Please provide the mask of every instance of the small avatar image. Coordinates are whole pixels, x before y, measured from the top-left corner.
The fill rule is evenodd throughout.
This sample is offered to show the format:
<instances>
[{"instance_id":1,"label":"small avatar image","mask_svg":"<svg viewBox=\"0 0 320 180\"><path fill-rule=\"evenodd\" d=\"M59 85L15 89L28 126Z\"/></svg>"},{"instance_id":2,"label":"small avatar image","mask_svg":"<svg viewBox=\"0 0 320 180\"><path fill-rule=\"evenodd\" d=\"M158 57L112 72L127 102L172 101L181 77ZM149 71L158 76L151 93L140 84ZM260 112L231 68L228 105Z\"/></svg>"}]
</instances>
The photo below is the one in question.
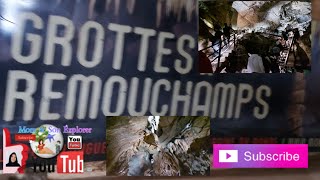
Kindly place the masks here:
<instances>
[{"instance_id":1,"label":"small avatar image","mask_svg":"<svg viewBox=\"0 0 320 180\"><path fill-rule=\"evenodd\" d=\"M45 148L45 143L44 145L42 138L39 142L39 145L35 148L37 148L37 153L40 154L54 154L53 151L46 147Z\"/></svg>"},{"instance_id":2,"label":"small avatar image","mask_svg":"<svg viewBox=\"0 0 320 180\"><path fill-rule=\"evenodd\" d=\"M46 124L35 129L35 130L32 134L36 137L34 141L31 140L30 143L31 148L36 155L42 158L51 158L59 154L63 146L63 136L60 130L60 128L58 128L52 125Z\"/></svg>"},{"instance_id":3,"label":"small avatar image","mask_svg":"<svg viewBox=\"0 0 320 180\"><path fill-rule=\"evenodd\" d=\"M8 162L6 165L6 167L20 167L20 163L19 165L18 160L16 153L14 152L12 153L11 153L9 157Z\"/></svg>"}]
</instances>

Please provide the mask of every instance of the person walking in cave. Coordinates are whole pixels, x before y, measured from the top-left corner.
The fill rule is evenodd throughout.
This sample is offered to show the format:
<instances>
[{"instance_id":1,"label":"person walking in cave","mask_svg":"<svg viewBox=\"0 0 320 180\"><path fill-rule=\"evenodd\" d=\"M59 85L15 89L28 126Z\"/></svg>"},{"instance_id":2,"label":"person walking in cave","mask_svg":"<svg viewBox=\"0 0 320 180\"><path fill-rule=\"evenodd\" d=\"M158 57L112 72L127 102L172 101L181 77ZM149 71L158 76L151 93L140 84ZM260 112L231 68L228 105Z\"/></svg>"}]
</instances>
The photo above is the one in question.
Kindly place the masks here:
<instances>
[{"instance_id":1,"label":"person walking in cave","mask_svg":"<svg viewBox=\"0 0 320 180\"><path fill-rule=\"evenodd\" d=\"M276 48L277 46L280 50L280 54L285 48L282 43L282 39L278 39L276 43Z\"/></svg>"},{"instance_id":2,"label":"person walking in cave","mask_svg":"<svg viewBox=\"0 0 320 180\"><path fill-rule=\"evenodd\" d=\"M287 17L287 13L285 9L282 11L284 12L284 16Z\"/></svg>"},{"instance_id":3,"label":"person walking in cave","mask_svg":"<svg viewBox=\"0 0 320 180\"><path fill-rule=\"evenodd\" d=\"M227 23L224 23L225 28L224 26L223 31L223 32L225 39L225 44L229 45L230 40L231 30L232 30L231 25L229 26L228 27Z\"/></svg>"},{"instance_id":4,"label":"person walking in cave","mask_svg":"<svg viewBox=\"0 0 320 180\"><path fill-rule=\"evenodd\" d=\"M266 59L269 61L270 65L270 71L273 73L279 73L280 71L279 66L277 62L278 59L280 55L280 48L276 46L272 48L270 53L269 54Z\"/></svg>"},{"instance_id":5,"label":"person walking in cave","mask_svg":"<svg viewBox=\"0 0 320 180\"><path fill-rule=\"evenodd\" d=\"M214 27L215 35L211 37L210 41L212 42L212 46L214 50L215 56L218 55L220 47L222 40L223 32L222 34L221 27L219 25L215 25Z\"/></svg>"},{"instance_id":6,"label":"person walking in cave","mask_svg":"<svg viewBox=\"0 0 320 180\"><path fill-rule=\"evenodd\" d=\"M287 47L288 45L288 39L289 39L288 35L288 31L282 31L282 36L284 43L284 44L285 49L289 47Z\"/></svg>"},{"instance_id":7,"label":"person walking in cave","mask_svg":"<svg viewBox=\"0 0 320 180\"><path fill-rule=\"evenodd\" d=\"M150 172L152 176L155 176L153 167L154 161L153 154L150 154L149 157L150 165L150 169L151 171Z\"/></svg>"},{"instance_id":8,"label":"person walking in cave","mask_svg":"<svg viewBox=\"0 0 320 180\"><path fill-rule=\"evenodd\" d=\"M207 56L204 52L200 51L198 51L199 62L198 65L199 65L198 68L200 73L213 73L213 71L210 59Z\"/></svg>"},{"instance_id":9,"label":"person walking in cave","mask_svg":"<svg viewBox=\"0 0 320 180\"><path fill-rule=\"evenodd\" d=\"M285 29L285 30L288 35L290 31L291 32L293 29L291 25L289 24L288 24Z\"/></svg>"},{"instance_id":10,"label":"person walking in cave","mask_svg":"<svg viewBox=\"0 0 320 180\"><path fill-rule=\"evenodd\" d=\"M295 28L293 31L293 43L295 47L292 48L298 49L299 44L298 40L299 42L300 37L300 33L298 29L299 28ZM293 54L294 52L294 57L296 57L296 52L294 49Z\"/></svg>"},{"instance_id":11,"label":"person walking in cave","mask_svg":"<svg viewBox=\"0 0 320 180\"><path fill-rule=\"evenodd\" d=\"M269 58L268 59L268 54L266 53L267 54L263 54L261 55L263 63L263 64L265 71L265 73L270 73L271 66L271 62Z\"/></svg>"},{"instance_id":12,"label":"person walking in cave","mask_svg":"<svg viewBox=\"0 0 320 180\"><path fill-rule=\"evenodd\" d=\"M265 66L264 68L262 57L260 56L255 52L254 51L251 55L249 52L248 56L249 55L247 67L248 73L265 73Z\"/></svg>"},{"instance_id":13,"label":"person walking in cave","mask_svg":"<svg viewBox=\"0 0 320 180\"><path fill-rule=\"evenodd\" d=\"M285 41L289 40L288 39L288 35L286 31L282 31L282 36Z\"/></svg>"},{"instance_id":14,"label":"person walking in cave","mask_svg":"<svg viewBox=\"0 0 320 180\"><path fill-rule=\"evenodd\" d=\"M149 116L148 119L149 125L149 129L150 129L152 133L156 134L157 132L160 119L160 117L158 116Z\"/></svg>"},{"instance_id":15,"label":"person walking in cave","mask_svg":"<svg viewBox=\"0 0 320 180\"><path fill-rule=\"evenodd\" d=\"M154 164L153 154L150 154L149 156L149 160L151 164Z\"/></svg>"},{"instance_id":16,"label":"person walking in cave","mask_svg":"<svg viewBox=\"0 0 320 180\"><path fill-rule=\"evenodd\" d=\"M294 43L298 43L298 41L300 38L300 33L298 29L299 28L295 28L293 31L294 35Z\"/></svg>"}]
</instances>

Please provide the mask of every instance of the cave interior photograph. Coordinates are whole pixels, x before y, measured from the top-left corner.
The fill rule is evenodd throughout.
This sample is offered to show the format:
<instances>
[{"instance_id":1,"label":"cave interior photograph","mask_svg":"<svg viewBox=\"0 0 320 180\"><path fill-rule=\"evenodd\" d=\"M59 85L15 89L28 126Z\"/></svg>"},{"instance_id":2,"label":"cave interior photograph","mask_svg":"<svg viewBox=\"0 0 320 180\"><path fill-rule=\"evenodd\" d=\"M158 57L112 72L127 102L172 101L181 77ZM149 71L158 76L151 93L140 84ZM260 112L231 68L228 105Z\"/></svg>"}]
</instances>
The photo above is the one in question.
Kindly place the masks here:
<instances>
[{"instance_id":1,"label":"cave interior photograph","mask_svg":"<svg viewBox=\"0 0 320 180\"><path fill-rule=\"evenodd\" d=\"M182 117L145 116L139 117L122 116L118 117L106 117L107 161L107 176L195 176L210 176L211 154L212 149L210 146L210 117Z\"/></svg>"},{"instance_id":2,"label":"cave interior photograph","mask_svg":"<svg viewBox=\"0 0 320 180\"><path fill-rule=\"evenodd\" d=\"M312 19L311 14L311 1L306 0L302 1L282 1L278 0L262 1L250 1L216 0L214 1L202 0L199 3L199 37L198 41L199 69L199 73L294 73L298 72L303 73L311 71L311 23Z\"/></svg>"}]
</instances>

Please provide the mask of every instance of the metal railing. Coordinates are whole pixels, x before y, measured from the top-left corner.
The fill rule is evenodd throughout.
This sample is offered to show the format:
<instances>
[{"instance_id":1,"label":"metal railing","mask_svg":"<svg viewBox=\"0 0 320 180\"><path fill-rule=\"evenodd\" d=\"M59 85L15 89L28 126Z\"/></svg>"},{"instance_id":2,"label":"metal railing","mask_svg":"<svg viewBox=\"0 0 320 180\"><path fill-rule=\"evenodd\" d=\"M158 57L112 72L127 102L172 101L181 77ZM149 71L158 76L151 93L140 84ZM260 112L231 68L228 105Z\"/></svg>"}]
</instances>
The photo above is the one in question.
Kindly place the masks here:
<instances>
[{"instance_id":1,"label":"metal railing","mask_svg":"<svg viewBox=\"0 0 320 180\"><path fill-rule=\"evenodd\" d=\"M223 40L221 38L216 42L209 46L199 51L204 51L210 48L213 48L213 51L215 51L207 56L208 58L218 53L214 58L215 59L211 60L210 59L211 63L217 60L218 61L215 73L218 73L219 71L222 54L223 54L230 48L225 49L222 53L222 50L228 45L230 45L234 44L234 48L236 48L237 42L238 33L232 33L229 40L228 41L224 35L223 36ZM294 60L294 67L296 63L296 53L294 48L293 47L294 43L295 45L295 40L294 35L289 42L289 48L288 52L282 62L278 58L278 62L281 62L280 66L282 66L285 70L287 67L288 59L289 59L291 52L291 50L293 50ZM262 33L269 36L281 37L281 35L270 33ZM212 47L216 46L217 45L220 47L218 48L220 49L216 50ZM223 47L222 45L223 41L224 42ZM281 58L281 56L277 57L280 58ZM224 43L226 42L228 42L229 43Z\"/></svg>"},{"instance_id":2,"label":"metal railing","mask_svg":"<svg viewBox=\"0 0 320 180\"><path fill-rule=\"evenodd\" d=\"M293 67L297 66L296 65L297 58L296 55L296 51L294 47L292 46L296 44L296 42L294 41L296 41L294 36L290 39L289 43L289 47L288 52L286 55L286 57L285 57L283 62L280 61L280 63L284 63L279 65L282 66L282 71L283 73L287 72L289 67L288 66L288 60L290 56L291 52L291 50L293 51L294 61Z\"/></svg>"},{"instance_id":3,"label":"metal railing","mask_svg":"<svg viewBox=\"0 0 320 180\"><path fill-rule=\"evenodd\" d=\"M215 59L211 60L210 59L211 63L217 60L218 60L216 71L217 73L220 66L221 56L221 55L229 49L227 48L223 53L222 51L228 44L229 46L231 41L231 46L233 43L235 48L236 47L237 39L237 34L235 33L231 33L229 40L223 35L223 41L221 38L218 40L219 41L212 44L212 45L205 48L199 51L201 51L201 52L210 48L213 48L213 50L214 52L208 56L207 56L208 58L212 56L218 52L218 55L213 58ZM218 51L216 51L213 47L215 46L218 45L219 47ZM229 43L224 43L223 47L222 44L223 42L227 42Z\"/></svg>"}]
</instances>

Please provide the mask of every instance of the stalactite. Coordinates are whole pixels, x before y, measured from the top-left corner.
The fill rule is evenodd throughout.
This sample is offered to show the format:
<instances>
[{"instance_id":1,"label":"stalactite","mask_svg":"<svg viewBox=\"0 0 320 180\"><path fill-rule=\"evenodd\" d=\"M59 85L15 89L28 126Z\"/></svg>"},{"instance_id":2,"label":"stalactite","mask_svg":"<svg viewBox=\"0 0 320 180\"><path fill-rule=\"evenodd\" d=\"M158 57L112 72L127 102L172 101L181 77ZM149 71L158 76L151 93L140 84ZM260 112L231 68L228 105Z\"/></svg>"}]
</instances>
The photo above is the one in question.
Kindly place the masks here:
<instances>
[{"instance_id":1,"label":"stalactite","mask_svg":"<svg viewBox=\"0 0 320 180\"><path fill-rule=\"evenodd\" d=\"M159 27L161 22L161 20L162 8L163 4L161 0L158 0L157 3L157 16L156 23L157 27Z\"/></svg>"},{"instance_id":2,"label":"stalactite","mask_svg":"<svg viewBox=\"0 0 320 180\"><path fill-rule=\"evenodd\" d=\"M178 21L181 21L182 15L183 10L185 10L187 15L187 20L191 22L192 16L195 10L196 13L196 1L190 0L165 0L166 2L166 16L170 16L172 12L172 14L177 17ZM162 0L157 0L160 1L164 1Z\"/></svg>"},{"instance_id":3,"label":"stalactite","mask_svg":"<svg viewBox=\"0 0 320 180\"><path fill-rule=\"evenodd\" d=\"M110 5L111 7L112 0L106 0L106 8L105 6L106 11L109 11L110 9Z\"/></svg>"},{"instance_id":4,"label":"stalactite","mask_svg":"<svg viewBox=\"0 0 320 180\"><path fill-rule=\"evenodd\" d=\"M119 15L120 5L120 3L121 5L120 0L115 0L115 15L118 16Z\"/></svg>"},{"instance_id":5,"label":"stalactite","mask_svg":"<svg viewBox=\"0 0 320 180\"><path fill-rule=\"evenodd\" d=\"M132 14L133 13L135 8L136 0L127 0L127 8L129 13Z\"/></svg>"},{"instance_id":6,"label":"stalactite","mask_svg":"<svg viewBox=\"0 0 320 180\"><path fill-rule=\"evenodd\" d=\"M172 14L177 18L179 22L180 22L182 18L182 14L183 10L186 10L186 14L188 22L189 21L191 21L193 13L197 13L196 2L195 0L157 0L156 6L157 10L157 16L156 21L157 27L160 26L163 15L168 16ZM114 10L114 13L116 16L120 14L120 10L121 0L106 0L106 8L105 6L106 11ZM126 0L126 8L129 14L133 14L135 10L136 2L136 0ZM94 13L94 5L96 1L97 0L90 0L89 11L89 18L92 18ZM111 7L113 6L114 8ZM164 12L165 14L162 13Z\"/></svg>"},{"instance_id":7,"label":"stalactite","mask_svg":"<svg viewBox=\"0 0 320 180\"><path fill-rule=\"evenodd\" d=\"M93 17L95 4L96 2L96 0L90 0L89 5L89 10L88 15L89 17L87 18L92 19Z\"/></svg>"},{"instance_id":8,"label":"stalactite","mask_svg":"<svg viewBox=\"0 0 320 180\"><path fill-rule=\"evenodd\" d=\"M106 0L106 5L105 10L108 11L112 10L111 6L114 5L113 11L114 9L114 13L117 17L119 15L121 0ZM128 2L127 5L128 7Z\"/></svg>"},{"instance_id":9,"label":"stalactite","mask_svg":"<svg viewBox=\"0 0 320 180\"><path fill-rule=\"evenodd\" d=\"M193 1L190 2L192 3L185 3L185 7L187 14L187 20L190 21L192 20L192 15L194 11L197 15L198 6L197 8L197 3Z\"/></svg>"}]
</instances>

